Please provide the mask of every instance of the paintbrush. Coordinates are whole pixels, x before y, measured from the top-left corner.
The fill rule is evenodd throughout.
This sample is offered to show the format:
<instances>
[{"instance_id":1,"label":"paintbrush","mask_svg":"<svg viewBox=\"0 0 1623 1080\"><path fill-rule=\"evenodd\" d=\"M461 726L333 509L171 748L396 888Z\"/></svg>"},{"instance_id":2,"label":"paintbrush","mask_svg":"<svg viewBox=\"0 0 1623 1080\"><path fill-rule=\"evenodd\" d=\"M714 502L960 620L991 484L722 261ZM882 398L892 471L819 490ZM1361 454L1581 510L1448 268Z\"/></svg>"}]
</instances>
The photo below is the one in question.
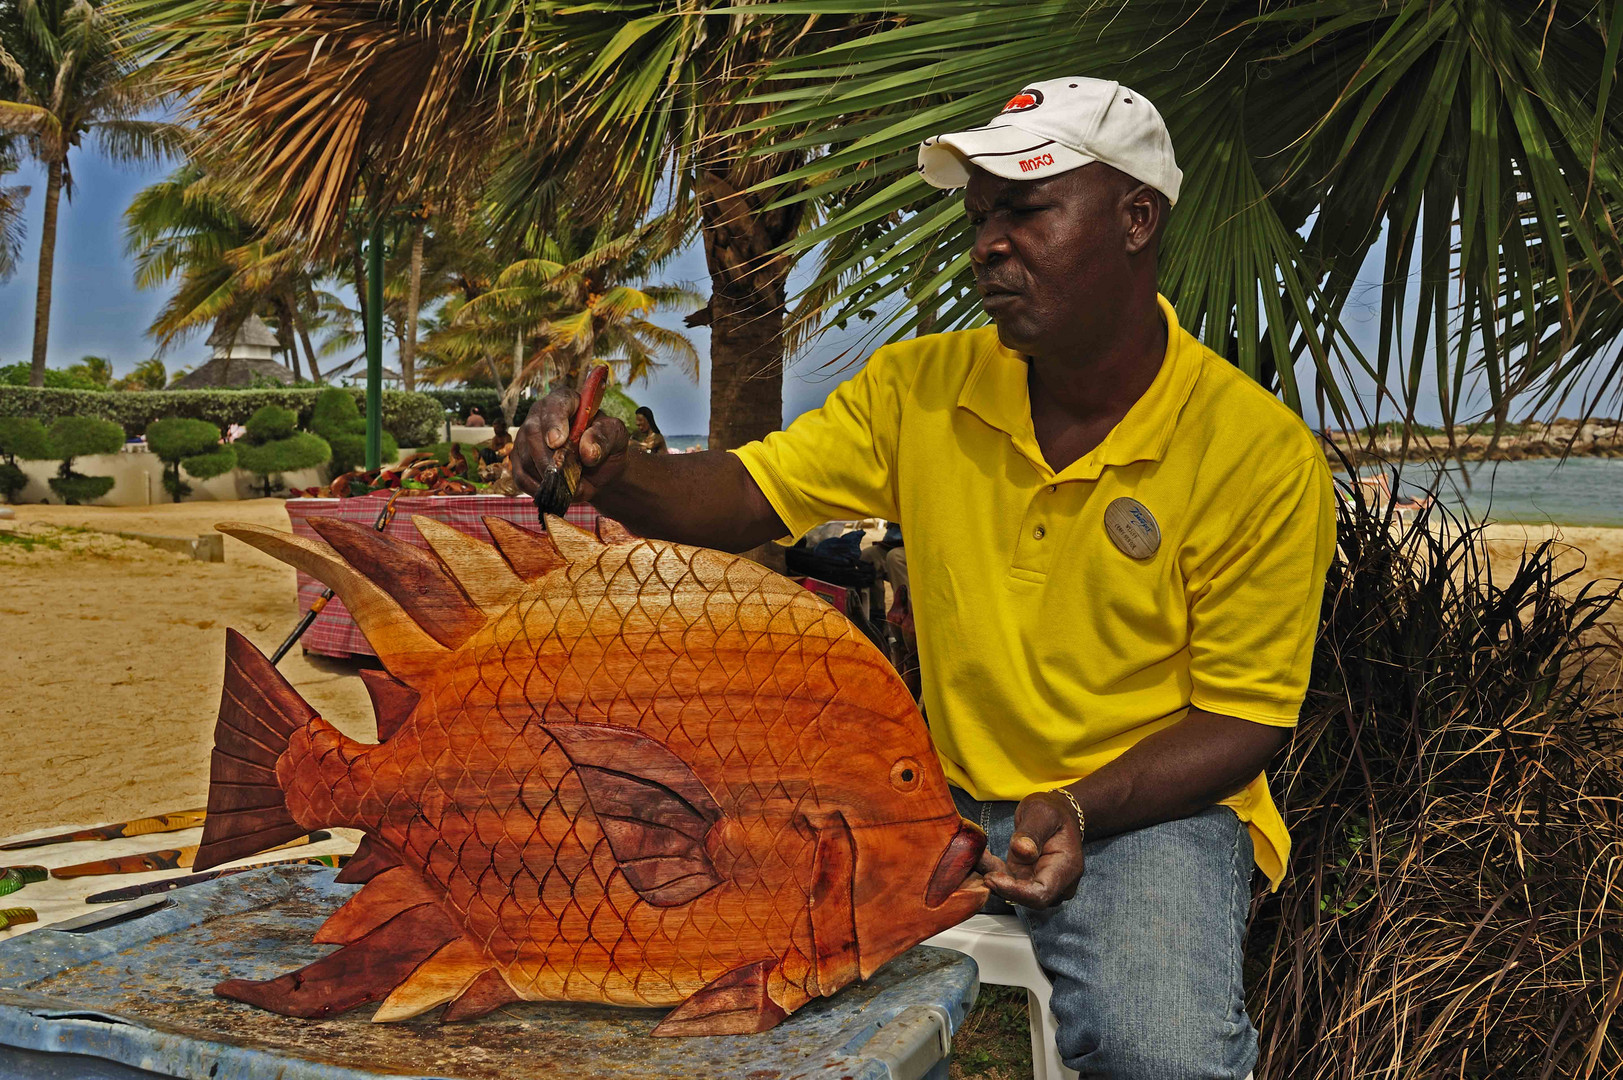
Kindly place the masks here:
<instances>
[{"instance_id":1,"label":"paintbrush","mask_svg":"<svg viewBox=\"0 0 1623 1080\"><path fill-rule=\"evenodd\" d=\"M534 499L543 523L546 515L563 516L571 505L577 492L582 469L579 453L579 441L597 413L605 391L608 374L608 366L598 365L588 374L581 392L580 402L566 441L554 451L545 466Z\"/></svg>"}]
</instances>

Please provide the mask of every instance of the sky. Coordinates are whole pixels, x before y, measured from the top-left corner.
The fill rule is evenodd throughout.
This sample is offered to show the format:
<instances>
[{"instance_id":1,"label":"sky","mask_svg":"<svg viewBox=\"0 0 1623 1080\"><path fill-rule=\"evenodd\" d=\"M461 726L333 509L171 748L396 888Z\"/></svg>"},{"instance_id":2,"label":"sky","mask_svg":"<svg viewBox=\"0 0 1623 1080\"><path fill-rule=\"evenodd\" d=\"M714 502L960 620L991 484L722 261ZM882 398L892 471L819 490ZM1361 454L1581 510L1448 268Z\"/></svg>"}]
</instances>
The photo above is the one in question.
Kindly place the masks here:
<instances>
[{"instance_id":1,"label":"sky","mask_svg":"<svg viewBox=\"0 0 1623 1080\"><path fill-rule=\"evenodd\" d=\"M109 357L116 374L123 374L156 351L145 330L166 299L165 289L142 291L134 288L132 260L124 252L122 213L136 191L170 173L173 163L131 167L112 166L91 151L81 151L73 163L77 191L60 209L49 355L51 367L65 367L87 354ZM43 206L43 173L28 164L4 182L33 185L27 208L27 233L18 273L0 288L0 365L27 361L31 354L38 240ZM827 331L788 364L784 390L786 422L821 403L832 387L858 370L860 358L873 344L866 333L872 325L853 320L847 332ZM670 434L700 434L708 429L708 360L703 361L698 382L672 367L655 375L648 384L630 387L631 396L654 409L662 430ZM1345 315L1351 332L1360 345L1368 348L1378 327L1377 292L1373 284L1356 294ZM702 252L696 243L682 252L663 276L670 282L684 282L707 294L708 276ZM162 356L171 369L200 364L210 354L201 332ZM1438 414L1434 389L1419 407L1421 421L1435 421ZM702 328L689 332L702 359L708 357L709 333ZM1297 373L1304 386L1311 386L1311 364L1305 360ZM660 322L680 329L683 311L662 316ZM1383 255L1378 243L1367 266L1379 269ZM391 349L386 347L385 364L397 368ZM808 275L799 272L791 277L791 290ZM1367 383L1358 388L1367 396L1371 388Z\"/></svg>"}]
</instances>

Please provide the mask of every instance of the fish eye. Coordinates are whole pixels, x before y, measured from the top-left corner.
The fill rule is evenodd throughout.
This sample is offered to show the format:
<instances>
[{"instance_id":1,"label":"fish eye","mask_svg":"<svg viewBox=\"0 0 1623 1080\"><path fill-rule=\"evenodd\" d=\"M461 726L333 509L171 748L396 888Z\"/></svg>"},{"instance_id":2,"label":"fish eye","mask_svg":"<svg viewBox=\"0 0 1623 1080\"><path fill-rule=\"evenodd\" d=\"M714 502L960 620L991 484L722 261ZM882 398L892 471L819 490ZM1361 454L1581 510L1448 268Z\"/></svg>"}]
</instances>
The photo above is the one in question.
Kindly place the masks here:
<instances>
[{"instance_id":1,"label":"fish eye","mask_svg":"<svg viewBox=\"0 0 1623 1080\"><path fill-rule=\"evenodd\" d=\"M904 792L909 792L916 789L922 781L922 769L917 761L909 757L900 759L894 763L890 773L890 782L897 791Z\"/></svg>"}]
</instances>

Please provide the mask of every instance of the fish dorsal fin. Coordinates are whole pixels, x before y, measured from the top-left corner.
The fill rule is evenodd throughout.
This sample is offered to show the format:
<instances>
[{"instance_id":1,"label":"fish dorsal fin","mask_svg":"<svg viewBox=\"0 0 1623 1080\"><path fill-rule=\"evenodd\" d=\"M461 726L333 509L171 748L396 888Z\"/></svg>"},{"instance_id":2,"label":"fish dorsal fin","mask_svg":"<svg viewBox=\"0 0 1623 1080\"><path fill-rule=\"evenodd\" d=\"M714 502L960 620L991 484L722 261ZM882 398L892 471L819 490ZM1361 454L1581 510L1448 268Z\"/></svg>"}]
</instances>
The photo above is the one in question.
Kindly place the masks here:
<instances>
[{"instance_id":1,"label":"fish dorsal fin","mask_svg":"<svg viewBox=\"0 0 1623 1080\"><path fill-rule=\"evenodd\" d=\"M605 544L614 544L634 541L640 538L619 522L605 516L600 516L598 520L598 537Z\"/></svg>"},{"instance_id":2,"label":"fish dorsal fin","mask_svg":"<svg viewBox=\"0 0 1623 1080\"><path fill-rule=\"evenodd\" d=\"M583 723L548 725L545 729L569 758L627 882L653 907L680 907L723 881L706 851L704 841L710 829L724 817L722 809L693 770L663 744L633 729Z\"/></svg>"},{"instance_id":3,"label":"fish dorsal fin","mask_svg":"<svg viewBox=\"0 0 1623 1080\"><path fill-rule=\"evenodd\" d=\"M521 579L532 582L565 565L567 561L549 536L532 532L504 519L488 516L481 519L495 542L501 556Z\"/></svg>"},{"instance_id":4,"label":"fish dorsal fin","mask_svg":"<svg viewBox=\"0 0 1623 1080\"><path fill-rule=\"evenodd\" d=\"M543 519L548 534L566 560L571 563L589 562L595 559L605 546L595 535L570 523L563 518L548 514Z\"/></svg>"},{"instance_id":5,"label":"fish dorsal fin","mask_svg":"<svg viewBox=\"0 0 1623 1080\"><path fill-rule=\"evenodd\" d=\"M860 974L853 891L855 878L855 846L853 837L843 814L835 811L824 814L806 816L806 821L815 831L816 843L808 904L813 936L818 995L828 996L857 979Z\"/></svg>"},{"instance_id":6,"label":"fish dorsal fin","mask_svg":"<svg viewBox=\"0 0 1623 1080\"><path fill-rule=\"evenodd\" d=\"M475 604L438 560L412 545L389 538L364 525L335 518L316 517L308 519L310 525L358 571L394 599L419 626L441 644L454 650L485 625L489 616Z\"/></svg>"},{"instance_id":7,"label":"fish dorsal fin","mask_svg":"<svg viewBox=\"0 0 1623 1080\"><path fill-rule=\"evenodd\" d=\"M412 515L412 523L437 557L476 606L488 613L495 613L511 605L523 593L524 583L494 547L443 523L422 515Z\"/></svg>"},{"instance_id":8,"label":"fish dorsal fin","mask_svg":"<svg viewBox=\"0 0 1623 1080\"><path fill-rule=\"evenodd\" d=\"M730 970L703 987L666 1016L651 1034L660 1037L751 1034L769 1030L787 1017L787 1011L769 996L768 981L778 962L774 959L765 959Z\"/></svg>"},{"instance_id":9,"label":"fish dorsal fin","mask_svg":"<svg viewBox=\"0 0 1623 1080\"><path fill-rule=\"evenodd\" d=\"M364 636L391 673L413 686L425 685L440 671L450 651L417 624L396 599L351 565L329 545L257 525L245 523L222 523L215 528L315 577L336 592L361 629Z\"/></svg>"},{"instance_id":10,"label":"fish dorsal fin","mask_svg":"<svg viewBox=\"0 0 1623 1080\"><path fill-rule=\"evenodd\" d=\"M386 673L372 669L362 669L360 675L373 704L378 740L382 742L393 736L400 726L411 714L420 699L420 693Z\"/></svg>"}]
</instances>

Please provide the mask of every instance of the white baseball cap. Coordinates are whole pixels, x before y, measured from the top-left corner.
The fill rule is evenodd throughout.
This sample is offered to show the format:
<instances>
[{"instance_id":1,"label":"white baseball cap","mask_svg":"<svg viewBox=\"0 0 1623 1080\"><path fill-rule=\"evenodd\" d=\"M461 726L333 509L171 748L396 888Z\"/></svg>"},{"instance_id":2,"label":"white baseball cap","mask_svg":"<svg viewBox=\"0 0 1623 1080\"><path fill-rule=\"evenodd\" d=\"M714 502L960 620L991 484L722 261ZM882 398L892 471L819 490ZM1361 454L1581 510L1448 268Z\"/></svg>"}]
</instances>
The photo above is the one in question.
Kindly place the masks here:
<instances>
[{"instance_id":1,"label":"white baseball cap","mask_svg":"<svg viewBox=\"0 0 1623 1080\"><path fill-rule=\"evenodd\" d=\"M918 167L925 181L940 189L958 188L968 183L971 164L1005 179L1030 180L1056 175L1095 162L1106 163L1177 201L1182 175L1175 162L1171 139L1161 115L1147 99L1118 83L1083 77L1067 77L1035 83L1022 90L985 126L928 138L919 148Z\"/></svg>"}]
</instances>

